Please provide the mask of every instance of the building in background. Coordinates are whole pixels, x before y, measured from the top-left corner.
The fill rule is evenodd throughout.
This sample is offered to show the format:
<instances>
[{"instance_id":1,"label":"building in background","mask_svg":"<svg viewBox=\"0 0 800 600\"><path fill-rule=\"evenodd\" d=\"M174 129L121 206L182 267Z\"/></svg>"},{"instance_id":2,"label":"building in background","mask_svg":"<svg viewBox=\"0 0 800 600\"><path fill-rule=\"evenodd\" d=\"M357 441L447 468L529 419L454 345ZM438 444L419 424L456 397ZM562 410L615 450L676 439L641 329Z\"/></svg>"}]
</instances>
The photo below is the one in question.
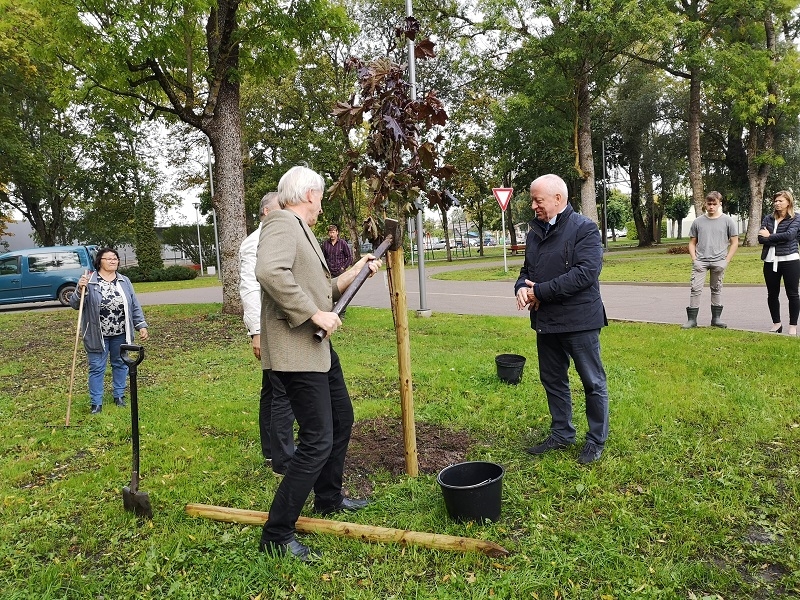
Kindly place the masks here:
<instances>
[{"instance_id":1,"label":"building in background","mask_svg":"<svg viewBox=\"0 0 800 600\"><path fill-rule=\"evenodd\" d=\"M33 230L26 220L10 221L7 227L6 234L0 237L0 254L10 251L21 250L38 247L33 237ZM173 250L171 246L162 246L161 254L165 267L176 264L183 265L188 265L192 263L184 256L182 252ZM138 264L134 248L126 244L116 248L119 254L122 267ZM158 237L165 227L155 227Z\"/></svg>"}]
</instances>

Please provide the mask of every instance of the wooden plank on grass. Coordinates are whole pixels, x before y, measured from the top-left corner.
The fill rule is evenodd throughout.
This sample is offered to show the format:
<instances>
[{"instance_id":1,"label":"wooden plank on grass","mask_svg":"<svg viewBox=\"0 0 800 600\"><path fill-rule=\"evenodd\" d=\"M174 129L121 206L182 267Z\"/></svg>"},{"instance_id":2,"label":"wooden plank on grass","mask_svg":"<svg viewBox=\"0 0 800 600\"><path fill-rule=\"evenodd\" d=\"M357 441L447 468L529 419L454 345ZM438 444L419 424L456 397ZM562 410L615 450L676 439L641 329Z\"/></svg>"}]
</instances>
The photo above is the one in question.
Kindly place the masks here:
<instances>
[{"instance_id":1,"label":"wooden plank on grass","mask_svg":"<svg viewBox=\"0 0 800 600\"><path fill-rule=\"evenodd\" d=\"M493 542L463 537L413 531L322 519L300 517L296 524L297 531L304 533L317 533L330 534L353 538L371 542L398 543L405 545L416 545L441 550L468 552L479 552L492 557L508 556L509 552L501 546ZM219 521L255 525L263 525L269 516L267 512L201 504L186 504L185 510L189 515L207 518Z\"/></svg>"}]
</instances>

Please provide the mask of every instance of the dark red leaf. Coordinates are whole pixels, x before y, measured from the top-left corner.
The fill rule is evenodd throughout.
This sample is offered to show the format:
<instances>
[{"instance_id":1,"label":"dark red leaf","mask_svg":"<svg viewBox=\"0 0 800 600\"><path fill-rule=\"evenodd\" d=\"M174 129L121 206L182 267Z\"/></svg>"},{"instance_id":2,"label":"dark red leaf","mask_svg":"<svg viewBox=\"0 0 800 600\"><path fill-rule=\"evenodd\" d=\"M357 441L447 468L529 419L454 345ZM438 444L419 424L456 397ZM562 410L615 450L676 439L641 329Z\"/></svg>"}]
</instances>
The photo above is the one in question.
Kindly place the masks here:
<instances>
[{"instance_id":1,"label":"dark red leaf","mask_svg":"<svg viewBox=\"0 0 800 600\"><path fill-rule=\"evenodd\" d=\"M432 143L430 142L426 142L418 147L418 154L420 161L424 168L431 170L435 167L436 159L437 155Z\"/></svg>"},{"instance_id":2,"label":"dark red leaf","mask_svg":"<svg viewBox=\"0 0 800 600\"><path fill-rule=\"evenodd\" d=\"M415 58L422 60L435 57L436 55L434 50L435 44L426 38L415 44L414 53Z\"/></svg>"},{"instance_id":3,"label":"dark red leaf","mask_svg":"<svg viewBox=\"0 0 800 600\"><path fill-rule=\"evenodd\" d=\"M420 29L420 25L418 21L412 16L407 16L404 22L402 33L404 37L413 41Z\"/></svg>"},{"instance_id":4,"label":"dark red leaf","mask_svg":"<svg viewBox=\"0 0 800 600\"><path fill-rule=\"evenodd\" d=\"M400 125L395 118L388 115L384 115L383 120L388 130L392 136L395 140L400 141L405 140L405 135Z\"/></svg>"}]
</instances>

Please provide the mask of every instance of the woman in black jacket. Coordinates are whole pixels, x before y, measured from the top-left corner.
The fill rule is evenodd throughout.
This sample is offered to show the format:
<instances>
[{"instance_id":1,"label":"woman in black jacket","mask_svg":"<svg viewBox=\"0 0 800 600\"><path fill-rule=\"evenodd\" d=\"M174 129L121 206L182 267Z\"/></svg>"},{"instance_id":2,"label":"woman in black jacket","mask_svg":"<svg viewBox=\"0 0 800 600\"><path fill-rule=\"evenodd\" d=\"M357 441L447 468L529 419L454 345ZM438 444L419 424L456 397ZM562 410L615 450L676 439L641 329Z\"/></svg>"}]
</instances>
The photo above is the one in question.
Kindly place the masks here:
<instances>
[{"instance_id":1,"label":"woman in black jacket","mask_svg":"<svg viewBox=\"0 0 800 600\"><path fill-rule=\"evenodd\" d=\"M768 293L768 305L773 323L770 332L779 333L783 330L781 320L779 295L781 277L783 279L789 304L789 320L788 335L796 335L798 319L800 312L800 295L798 291L800 280L800 255L798 251L798 233L800 229L800 216L795 215L793 194L789 191L783 190L774 194L773 199L774 212L764 217L758 237L759 243L763 245L762 254L764 277Z\"/></svg>"}]
</instances>

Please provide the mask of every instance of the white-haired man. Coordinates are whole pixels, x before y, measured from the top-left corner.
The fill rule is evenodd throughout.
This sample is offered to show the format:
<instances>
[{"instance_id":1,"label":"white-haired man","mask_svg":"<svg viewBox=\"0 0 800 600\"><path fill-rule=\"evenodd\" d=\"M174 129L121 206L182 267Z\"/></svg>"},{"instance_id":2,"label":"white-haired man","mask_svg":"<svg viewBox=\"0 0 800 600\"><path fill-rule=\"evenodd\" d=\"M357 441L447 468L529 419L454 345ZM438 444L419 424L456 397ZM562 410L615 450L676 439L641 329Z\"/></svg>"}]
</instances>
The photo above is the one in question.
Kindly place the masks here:
<instances>
[{"instance_id":1,"label":"white-haired man","mask_svg":"<svg viewBox=\"0 0 800 600\"><path fill-rule=\"evenodd\" d=\"M273 470L276 474L283 475L294 452L294 440L293 429L294 415L282 384L268 369L262 369L262 382L259 409L259 425L262 454L265 461L270 461ZM280 210L277 192L269 192L262 197L259 209L260 222L258 228L242 242L239 253L240 275L239 291L243 306L243 319L250 336L254 355L260 362L261 354L261 287L256 278L255 271L258 244L264 219L270 211Z\"/></svg>"},{"instance_id":2,"label":"white-haired man","mask_svg":"<svg viewBox=\"0 0 800 600\"><path fill-rule=\"evenodd\" d=\"M313 488L315 510L324 515L346 510L358 510L367 505L366 501L347 498L341 493L344 463L354 418L352 406L338 357L330 342L330 337L341 324L340 317L331 308L362 268L369 268L374 275L382 263L369 253L336 279L332 278L319 244L311 229L322 212L324 178L310 169L298 166L290 169L281 179L278 186L279 201L284 210L271 212L264 221L256 266L256 276L263 289L261 321L261 355L263 368L270 369L284 385L299 427L297 448L272 502L259 545L260 549L275 555L291 554L305 562L319 555L295 539L295 525L304 504ZM319 327L327 333L320 344L313 335Z\"/></svg>"},{"instance_id":3,"label":"white-haired man","mask_svg":"<svg viewBox=\"0 0 800 600\"><path fill-rule=\"evenodd\" d=\"M583 385L588 429L585 442L578 458L579 463L588 464L600 459L608 434L608 401L607 380L600 355L599 332L608 323L599 289L599 276L602 266L602 248L600 234L594 222L573 210L568 201L568 188L563 179L552 173L535 179L530 186L531 205L537 217L531 221L526 241L525 260L515 287L518 309L530 309L531 327L536 331L540 379L546 392L551 420L550 433L544 441L526 450L530 454L537 455L566 448L575 443L576 431L572 421L572 401L568 372L571 357Z\"/></svg>"}]
</instances>

